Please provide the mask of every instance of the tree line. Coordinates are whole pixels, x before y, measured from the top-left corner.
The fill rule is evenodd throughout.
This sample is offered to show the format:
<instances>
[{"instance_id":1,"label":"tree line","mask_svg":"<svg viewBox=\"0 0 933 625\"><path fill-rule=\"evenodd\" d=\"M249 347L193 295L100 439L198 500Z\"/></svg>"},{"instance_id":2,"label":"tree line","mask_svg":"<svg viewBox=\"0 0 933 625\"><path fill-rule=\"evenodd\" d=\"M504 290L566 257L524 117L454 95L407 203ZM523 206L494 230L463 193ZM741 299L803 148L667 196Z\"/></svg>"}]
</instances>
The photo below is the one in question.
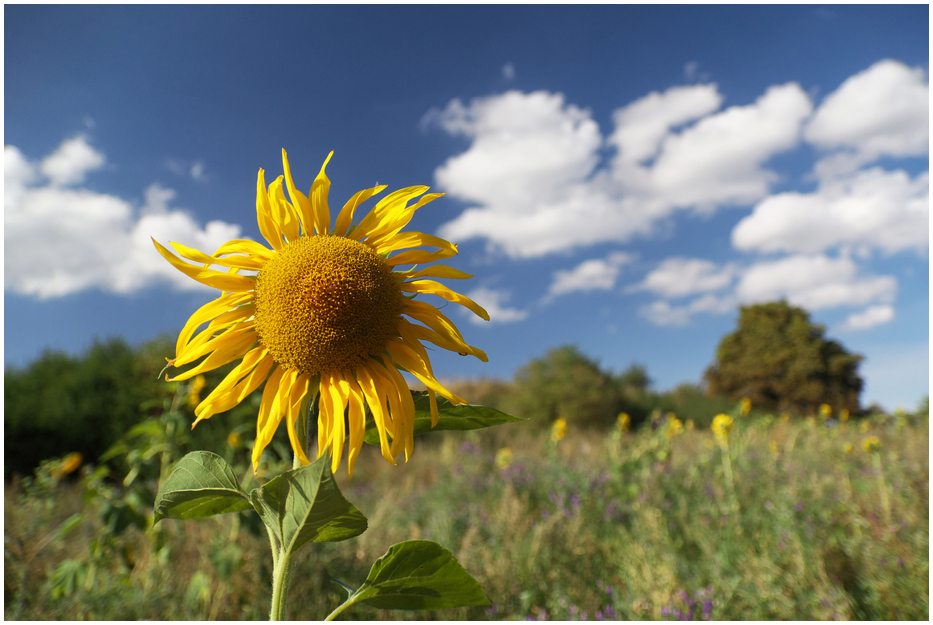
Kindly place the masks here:
<instances>
[{"instance_id":1,"label":"tree line","mask_svg":"<svg viewBox=\"0 0 933 625\"><path fill-rule=\"evenodd\" d=\"M698 427L708 427L714 415L728 411L742 398L748 398L756 409L800 415L815 414L821 404L856 415L862 410L858 399L864 383L856 371L863 357L848 352L839 342L825 338L825 328L811 322L808 313L783 301L740 308L736 331L724 337L700 384L683 384L667 392L654 391L646 368L636 363L618 374L606 369L573 346L556 347L520 368L511 381L485 379L453 383L450 388L473 403L491 406L530 419L530 427L546 427L559 417L578 428L611 428L622 411L629 415L633 428L646 421L653 411L674 412L683 421L689 419ZM94 461L133 425L163 409L175 389L157 377L174 348L172 337L160 336L134 349L121 339L97 341L81 357L50 351L23 369L6 369L4 394L5 474L31 472L41 460L77 451L88 461ZM254 403L248 400L225 416L225 428L199 427L192 432L204 449L218 448L231 428L255 419ZM207 374L201 397L206 395L234 365Z\"/></svg>"}]
</instances>

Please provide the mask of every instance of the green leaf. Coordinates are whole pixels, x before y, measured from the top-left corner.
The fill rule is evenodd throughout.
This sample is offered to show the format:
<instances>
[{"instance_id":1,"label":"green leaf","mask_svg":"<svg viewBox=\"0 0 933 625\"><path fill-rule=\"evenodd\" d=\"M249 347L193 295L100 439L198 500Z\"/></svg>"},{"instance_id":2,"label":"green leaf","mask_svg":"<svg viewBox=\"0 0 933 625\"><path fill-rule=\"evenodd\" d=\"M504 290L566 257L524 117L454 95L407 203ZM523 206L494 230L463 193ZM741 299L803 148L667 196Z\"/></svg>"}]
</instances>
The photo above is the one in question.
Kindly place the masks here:
<instances>
[{"instance_id":1,"label":"green leaf","mask_svg":"<svg viewBox=\"0 0 933 625\"><path fill-rule=\"evenodd\" d=\"M367 527L367 519L342 496L331 472L329 456L325 455L309 465L285 472L251 493L252 504L268 527L274 532L279 541L284 553L292 553L307 542L342 541L361 534Z\"/></svg>"},{"instance_id":2,"label":"green leaf","mask_svg":"<svg viewBox=\"0 0 933 625\"><path fill-rule=\"evenodd\" d=\"M488 601L477 581L470 576L447 549L432 541L414 540L393 545L373 566L365 582L342 607L361 601L380 609L434 610L474 605L489 605Z\"/></svg>"},{"instance_id":3,"label":"green leaf","mask_svg":"<svg viewBox=\"0 0 933 625\"><path fill-rule=\"evenodd\" d=\"M463 431L484 428L511 422L521 421L525 419L508 414L493 408L475 405L456 406L443 397L437 397L437 401L439 418L436 426L431 427L430 404L427 392L412 392L415 407L414 434L418 435L432 431L447 430ZM368 418L364 440L368 444L379 445L379 438L375 423Z\"/></svg>"},{"instance_id":4,"label":"green leaf","mask_svg":"<svg viewBox=\"0 0 933 625\"><path fill-rule=\"evenodd\" d=\"M241 510L249 508L251 504L248 495L240 489L237 479L229 465L219 455L206 451L197 451L188 454L177 463L156 496L154 523L163 518L192 519Z\"/></svg>"}]
</instances>

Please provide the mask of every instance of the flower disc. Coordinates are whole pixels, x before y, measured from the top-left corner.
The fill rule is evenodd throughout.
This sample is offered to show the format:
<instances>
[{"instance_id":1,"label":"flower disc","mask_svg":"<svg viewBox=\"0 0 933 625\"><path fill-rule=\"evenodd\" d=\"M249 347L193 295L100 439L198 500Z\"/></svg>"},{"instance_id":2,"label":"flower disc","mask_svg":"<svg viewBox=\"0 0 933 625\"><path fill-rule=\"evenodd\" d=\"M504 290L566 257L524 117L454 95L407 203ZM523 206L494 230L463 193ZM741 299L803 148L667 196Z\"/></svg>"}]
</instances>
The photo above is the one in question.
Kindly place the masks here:
<instances>
[{"instance_id":1,"label":"flower disc","mask_svg":"<svg viewBox=\"0 0 933 625\"><path fill-rule=\"evenodd\" d=\"M398 326L405 300L391 267L367 245L349 238L334 236L303 236L289 243L268 261L258 275L255 290L255 322L260 341L267 346L276 362L309 374L332 371L348 371L382 353L388 342L398 334Z\"/></svg>"}]
</instances>

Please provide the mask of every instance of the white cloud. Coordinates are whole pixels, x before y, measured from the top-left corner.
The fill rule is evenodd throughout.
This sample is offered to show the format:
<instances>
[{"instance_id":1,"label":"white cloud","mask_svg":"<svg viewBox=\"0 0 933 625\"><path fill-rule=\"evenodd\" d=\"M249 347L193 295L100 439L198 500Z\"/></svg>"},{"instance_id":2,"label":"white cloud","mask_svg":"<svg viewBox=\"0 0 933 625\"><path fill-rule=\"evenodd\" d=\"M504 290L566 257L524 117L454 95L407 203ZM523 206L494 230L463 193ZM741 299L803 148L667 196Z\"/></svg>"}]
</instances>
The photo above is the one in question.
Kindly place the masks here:
<instances>
[{"instance_id":1,"label":"white cloud","mask_svg":"<svg viewBox=\"0 0 933 625\"><path fill-rule=\"evenodd\" d=\"M605 141L589 112L566 102L563 95L541 91L528 94L516 91L473 100L467 105L453 99L443 111L432 110L423 120L423 125L438 125L450 134L461 134L473 140L468 150L449 159L434 172L438 185L453 196L472 204L460 216L440 227L441 236L455 241L484 236L492 246L514 257L532 257L608 241L624 242L634 235L650 233L654 224L679 208L709 209L721 205L755 201L765 196L775 175L761 167L771 156L797 143L802 121L811 111L810 100L796 84L772 87L754 103L712 114L722 101L714 85L675 87L662 94L652 94L615 112L616 131ZM605 144L618 148L618 155L606 168L597 168ZM697 122L677 133L674 128L691 121Z\"/></svg>"},{"instance_id":2,"label":"white cloud","mask_svg":"<svg viewBox=\"0 0 933 625\"><path fill-rule=\"evenodd\" d=\"M75 184L83 182L87 173L101 167L105 164L105 157L91 147L84 136L80 135L65 141L51 154L41 161L39 165L39 172L48 178L50 185L57 186Z\"/></svg>"},{"instance_id":3,"label":"white cloud","mask_svg":"<svg viewBox=\"0 0 933 625\"><path fill-rule=\"evenodd\" d=\"M685 325L698 313L723 314L733 311L737 306L785 299L790 303L812 311L836 307L873 305L870 314L867 310L851 329L866 329L868 321L883 323L883 315L895 314L892 306L897 290L897 280L890 276L861 275L855 261L847 256L832 258L822 255L797 255L771 261L761 261L740 269L731 264L720 267L710 261L678 258L667 259L641 282L627 290L632 291L648 290L663 297L642 309L641 314L657 325ZM669 300L702 293L702 295L682 304L672 304Z\"/></svg>"},{"instance_id":4,"label":"white cloud","mask_svg":"<svg viewBox=\"0 0 933 625\"><path fill-rule=\"evenodd\" d=\"M911 248L924 255L929 247L929 175L926 171L912 179L902 170L891 172L875 168L822 184L815 193L788 192L771 196L759 203L751 214L739 222L732 233L732 244L740 250L803 252L820 252L838 245L850 245L881 249L888 254Z\"/></svg>"},{"instance_id":5,"label":"white cloud","mask_svg":"<svg viewBox=\"0 0 933 625\"><path fill-rule=\"evenodd\" d=\"M166 282L181 290L207 289L176 270L157 253L149 237L154 236L163 244L176 241L211 253L226 241L240 236L240 227L215 220L202 229L186 212L168 208L175 192L152 184L146 191L146 204L138 209L122 198L77 187L68 187L83 181L87 172L104 165L105 158L82 138L66 140L54 153L39 163L32 163L14 146L5 146L5 201L4 220L5 254L4 272L6 288L18 293L44 299L62 296L91 288L127 294L158 282Z\"/></svg>"},{"instance_id":6,"label":"white cloud","mask_svg":"<svg viewBox=\"0 0 933 625\"><path fill-rule=\"evenodd\" d=\"M912 69L897 61L884 60L849 78L834 92L825 98L805 130L805 136L808 141L824 149L841 149L845 151L829 156L816 166L817 175L824 178L847 173L882 156L906 157L926 155L929 149L929 90L924 71L920 68Z\"/></svg>"},{"instance_id":7,"label":"white cloud","mask_svg":"<svg viewBox=\"0 0 933 625\"><path fill-rule=\"evenodd\" d=\"M603 259L592 259L584 262L570 270L562 270L555 272L545 301L549 301L558 296L576 291L609 290L614 288L621 266L632 260L632 255L621 252L616 252Z\"/></svg>"},{"instance_id":8,"label":"white cloud","mask_svg":"<svg viewBox=\"0 0 933 625\"><path fill-rule=\"evenodd\" d=\"M811 311L842 306L858 306L876 303L892 303L897 291L897 280L890 276L860 276L856 262L846 256L833 258L823 255L796 255L777 260L758 262L744 271L735 290L738 300L744 303L766 302L785 298L791 303Z\"/></svg>"},{"instance_id":9,"label":"white cloud","mask_svg":"<svg viewBox=\"0 0 933 625\"><path fill-rule=\"evenodd\" d=\"M863 330L887 323L893 320L895 316L895 311L892 305L875 305L867 308L860 312L851 314L840 328L843 331L854 331Z\"/></svg>"},{"instance_id":10,"label":"white cloud","mask_svg":"<svg viewBox=\"0 0 933 625\"><path fill-rule=\"evenodd\" d=\"M504 291L485 288L478 288L466 294L469 298L473 300L487 311L490 323L509 323L524 320L528 315L528 311L505 307L510 298L510 294ZM469 318L472 323L483 324L483 320L470 313Z\"/></svg>"},{"instance_id":11,"label":"white cloud","mask_svg":"<svg viewBox=\"0 0 933 625\"><path fill-rule=\"evenodd\" d=\"M645 290L670 298L679 297L700 293L720 290L732 284L736 274L736 267L731 264L720 267L715 263L705 260L673 257L665 260L655 269L648 274L642 282L626 289L630 292Z\"/></svg>"}]
</instances>

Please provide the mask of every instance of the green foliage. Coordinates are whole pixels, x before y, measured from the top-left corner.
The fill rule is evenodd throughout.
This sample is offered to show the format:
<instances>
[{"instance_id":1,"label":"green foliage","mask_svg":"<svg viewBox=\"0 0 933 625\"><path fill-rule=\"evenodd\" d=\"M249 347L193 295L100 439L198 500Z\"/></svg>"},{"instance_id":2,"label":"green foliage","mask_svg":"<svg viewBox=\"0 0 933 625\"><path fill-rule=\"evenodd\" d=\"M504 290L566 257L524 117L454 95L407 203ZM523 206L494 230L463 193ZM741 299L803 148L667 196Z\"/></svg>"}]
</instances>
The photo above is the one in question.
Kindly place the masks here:
<instances>
[{"instance_id":1,"label":"green foliage","mask_svg":"<svg viewBox=\"0 0 933 625\"><path fill-rule=\"evenodd\" d=\"M211 452L203 451L196 451L185 456L178 462L160 488L154 503L154 523L165 517L183 519L193 519L246 509L250 507L249 495L243 492L231 467L219 456Z\"/></svg>"},{"instance_id":2,"label":"green foliage","mask_svg":"<svg viewBox=\"0 0 933 625\"><path fill-rule=\"evenodd\" d=\"M506 410L545 426L559 418L565 419L571 426L608 428L614 424L619 413L623 411L630 413L636 423L647 413L637 402L637 395L645 390L650 382L643 368L636 366L618 378L600 368L597 362L583 355L575 346L563 346L548 351L544 358L535 359L520 369L516 374L513 386L513 394L506 405Z\"/></svg>"},{"instance_id":3,"label":"green foliage","mask_svg":"<svg viewBox=\"0 0 933 625\"><path fill-rule=\"evenodd\" d=\"M463 568L448 550L433 542L421 540L414 540L393 545L388 552L374 563L363 585L356 592L351 592L346 602L328 618L331 619L343 610L360 601L377 608L415 610L435 610L474 605L490 605L479 585Z\"/></svg>"},{"instance_id":4,"label":"green foliage","mask_svg":"<svg viewBox=\"0 0 933 625\"><path fill-rule=\"evenodd\" d=\"M737 330L723 338L717 350L716 362L706 370L705 377L710 395L724 395L733 399L748 397L754 406L777 410L790 410L802 414L814 414L822 403L829 404L835 411L845 409L854 414L859 411L859 395L864 384L856 372L862 356L848 353L838 342L824 338L824 326L811 323L807 311L781 302L741 307Z\"/></svg>"},{"instance_id":5,"label":"green foliage","mask_svg":"<svg viewBox=\"0 0 933 625\"><path fill-rule=\"evenodd\" d=\"M486 428L496 425L521 421L522 419L492 408L478 405L455 406L443 397L436 397L438 413L438 422L432 428L430 408L430 400L426 392L414 392L413 397L415 408L414 435L447 430L458 431L465 431ZM373 445L379 445L380 441L374 421L368 418L364 442Z\"/></svg>"},{"instance_id":6,"label":"green foliage","mask_svg":"<svg viewBox=\"0 0 933 625\"><path fill-rule=\"evenodd\" d=\"M73 451L80 452L87 460L94 460L132 425L141 419L138 405L155 394L154 379L145 379L143 366L131 348L119 338L103 342L96 342L83 357L77 358L50 351L24 370L6 370L4 391L5 473L8 477L13 471L29 475L42 459L60 456Z\"/></svg>"}]
</instances>

